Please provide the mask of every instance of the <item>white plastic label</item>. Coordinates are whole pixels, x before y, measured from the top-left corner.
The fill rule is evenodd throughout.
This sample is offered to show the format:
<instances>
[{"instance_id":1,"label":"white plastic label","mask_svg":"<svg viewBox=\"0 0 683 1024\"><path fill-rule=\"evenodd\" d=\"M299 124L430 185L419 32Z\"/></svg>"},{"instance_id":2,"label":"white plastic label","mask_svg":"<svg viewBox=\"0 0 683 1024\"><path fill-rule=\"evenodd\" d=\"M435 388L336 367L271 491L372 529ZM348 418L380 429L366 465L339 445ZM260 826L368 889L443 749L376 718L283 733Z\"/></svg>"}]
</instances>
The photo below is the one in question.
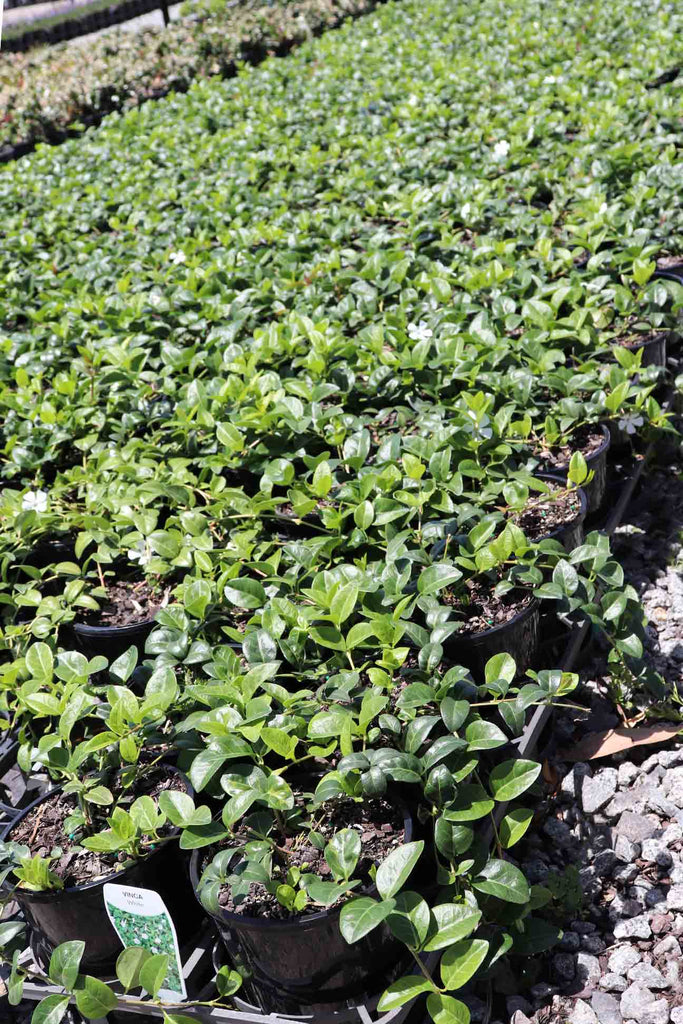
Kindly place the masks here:
<instances>
[{"instance_id":1,"label":"white plastic label","mask_svg":"<svg viewBox=\"0 0 683 1024\"><path fill-rule=\"evenodd\" d=\"M170 1000L187 997L186 988L182 974L182 966L175 928L171 917L163 901L157 892L148 889L131 887L107 882L104 886L104 902L109 919L124 947L141 947L153 954L166 954L169 958L168 971L159 995Z\"/></svg>"}]
</instances>

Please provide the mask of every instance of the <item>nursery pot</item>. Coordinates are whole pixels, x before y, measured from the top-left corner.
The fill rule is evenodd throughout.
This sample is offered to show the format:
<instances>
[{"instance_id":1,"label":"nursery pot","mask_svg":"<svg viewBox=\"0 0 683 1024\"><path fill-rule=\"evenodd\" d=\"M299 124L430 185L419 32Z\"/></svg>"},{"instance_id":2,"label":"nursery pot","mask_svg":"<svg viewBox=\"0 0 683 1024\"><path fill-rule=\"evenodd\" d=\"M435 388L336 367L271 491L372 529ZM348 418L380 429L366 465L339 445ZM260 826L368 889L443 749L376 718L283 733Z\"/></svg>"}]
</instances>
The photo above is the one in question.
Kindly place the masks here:
<instances>
[{"instance_id":1,"label":"nursery pot","mask_svg":"<svg viewBox=\"0 0 683 1024\"><path fill-rule=\"evenodd\" d=\"M588 503L585 491L578 487L577 492L581 505L580 510L575 519L556 528L540 539L544 540L550 539L559 541L565 548L569 552L583 543L584 535L583 523L588 509ZM566 484L566 479L558 475L547 473L537 473L538 478L561 486Z\"/></svg>"},{"instance_id":2,"label":"nursery pot","mask_svg":"<svg viewBox=\"0 0 683 1024\"><path fill-rule=\"evenodd\" d=\"M649 340L644 342L626 346L630 351L635 352L642 350L641 366L645 367L653 365L662 366L666 366L667 348L667 342L670 332L665 330L654 332L655 336Z\"/></svg>"},{"instance_id":3,"label":"nursery pot","mask_svg":"<svg viewBox=\"0 0 683 1024\"><path fill-rule=\"evenodd\" d=\"M607 455L611 441L610 432L607 426L600 424L599 429L603 436L603 441L599 448L586 458L587 468L593 471L594 475L591 481L583 485L583 489L587 503L588 510L592 513L597 511L600 507L604 498L607 484ZM565 482L567 478L568 464L554 467L554 473Z\"/></svg>"},{"instance_id":4,"label":"nursery pot","mask_svg":"<svg viewBox=\"0 0 683 1024\"><path fill-rule=\"evenodd\" d=\"M32 949L42 963L47 963L55 947L66 941L83 940L86 946L80 968L83 972L101 976L113 974L117 957L124 948L109 920L104 902L103 887L106 882L154 890L160 895L174 922L180 947L195 935L201 924L203 914L194 897L188 876L187 862L175 839L171 838L146 857L124 869L92 882L56 891L33 892L19 888L14 889L13 897L19 905L28 924ZM11 833L32 809L54 796L58 790L53 790L30 804L2 833L2 840L11 841ZM6 881L2 887L6 893L12 883Z\"/></svg>"},{"instance_id":5,"label":"nursery pot","mask_svg":"<svg viewBox=\"0 0 683 1024\"><path fill-rule=\"evenodd\" d=\"M388 974L401 960L406 948L392 936L386 924L382 924L356 943L348 945L341 934L339 925L341 906L287 920L271 920L232 913L224 910L211 915L231 961L246 980L240 994L264 1011L290 1014L309 1013L315 1008L328 1012L347 1007L348 1002L385 987ZM190 877L197 895L202 851L193 851L190 863ZM410 812L402 801L394 800L404 816L404 842L412 841L413 824ZM373 887L364 894L377 895Z\"/></svg>"},{"instance_id":6,"label":"nursery pot","mask_svg":"<svg viewBox=\"0 0 683 1024\"><path fill-rule=\"evenodd\" d=\"M155 619L148 619L141 622L123 626L94 626L83 623L74 622L72 628L77 646L85 655L91 658L103 654L110 662L121 656L132 644L136 647L142 659L144 655L146 640L156 626Z\"/></svg>"},{"instance_id":7,"label":"nursery pot","mask_svg":"<svg viewBox=\"0 0 683 1024\"><path fill-rule=\"evenodd\" d=\"M475 678L484 676L486 662L496 654L507 652L515 659L518 673L522 674L534 664L539 645L539 605L535 598L529 604L508 621L476 633L461 631L453 634L443 642L444 650L449 660L468 668Z\"/></svg>"}]
</instances>

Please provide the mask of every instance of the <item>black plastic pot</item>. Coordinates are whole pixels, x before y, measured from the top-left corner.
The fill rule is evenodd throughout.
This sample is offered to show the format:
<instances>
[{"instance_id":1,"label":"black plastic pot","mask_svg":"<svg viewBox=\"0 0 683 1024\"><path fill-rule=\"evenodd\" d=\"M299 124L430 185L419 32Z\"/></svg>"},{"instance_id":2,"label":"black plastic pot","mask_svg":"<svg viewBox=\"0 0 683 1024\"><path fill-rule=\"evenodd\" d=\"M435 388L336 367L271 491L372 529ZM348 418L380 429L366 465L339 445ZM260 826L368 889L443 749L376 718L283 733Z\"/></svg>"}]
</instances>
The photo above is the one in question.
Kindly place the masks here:
<instances>
[{"instance_id":1,"label":"black plastic pot","mask_svg":"<svg viewBox=\"0 0 683 1024\"><path fill-rule=\"evenodd\" d=\"M655 333L655 337L648 341L626 346L630 351L635 352L642 350L641 366L645 367L653 365L662 366L666 366L667 348L667 342L670 332L663 330Z\"/></svg>"},{"instance_id":2,"label":"black plastic pot","mask_svg":"<svg viewBox=\"0 0 683 1024\"><path fill-rule=\"evenodd\" d=\"M291 1014L331 1011L346 1007L349 1001L386 987L388 973L398 964L405 952L405 947L394 939L386 925L381 925L355 944L348 945L339 931L340 907L290 920L270 920L240 915L224 911L212 915L231 962L246 980L240 995L264 1011ZM190 863L190 877L196 893L198 888L201 851L194 851ZM405 804L398 802L404 817L405 842L411 841L413 832L412 818Z\"/></svg>"},{"instance_id":3,"label":"black plastic pot","mask_svg":"<svg viewBox=\"0 0 683 1024\"><path fill-rule=\"evenodd\" d=\"M55 946L67 941L80 939L86 943L81 966L83 972L105 977L114 972L116 960L123 947L107 916L103 895L103 885L108 882L154 890L161 896L174 922L180 946L189 940L199 931L204 915L194 896L188 875L187 860L175 839L170 839L145 858L120 871L86 885L67 888L60 891L37 892L15 889L12 896L20 906L29 928L31 946L39 961L46 965ZM2 839L9 840L13 829L33 808L54 796L56 789L31 803L2 833ZM2 887L6 893L9 887L7 881Z\"/></svg>"},{"instance_id":4,"label":"black plastic pot","mask_svg":"<svg viewBox=\"0 0 683 1024\"><path fill-rule=\"evenodd\" d=\"M484 676L485 663L496 654L507 652L515 659L518 673L523 674L528 668L533 667L539 646L539 605L533 598L530 603L512 618L506 622L477 633L461 631L443 641L444 651L448 659L469 669L476 681Z\"/></svg>"},{"instance_id":5,"label":"black plastic pot","mask_svg":"<svg viewBox=\"0 0 683 1024\"><path fill-rule=\"evenodd\" d=\"M583 487L588 506L588 510L592 513L599 509L604 497L607 483L607 454L609 450L611 441L610 432L607 426L600 424L599 429L603 436L603 441L599 449L586 458L588 469L593 471L593 479ZM565 482L567 478L568 464L561 466L552 467L552 473Z\"/></svg>"},{"instance_id":6,"label":"black plastic pot","mask_svg":"<svg viewBox=\"0 0 683 1024\"><path fill-rule=\"evenodd\" d=\"M77 622L73 623L72 628L76 644L81 651L88 657L103 655L111 662L120 656L133 644L143 658L146 640L156 625L154 619L149 619L142 622L125 626L94 626Z\"/></svg>"},{"instance_id":7,"label":"black plastic pot","mask_svg":"<svg viewBox=\"0 0 683 1024\"><path fill-rule=\"evenodd\" d=\"M584 535L583 525L588 509L588 502L585 492L581 487L577 491L581 504L581 508L575 519L568 523L558 527L540 539L550 539L559 541L565 548L569 552L583 543ZM538 473L538 479L561 485L566 485L566 478L551 473Z\"/></svg>"}]
</instances>

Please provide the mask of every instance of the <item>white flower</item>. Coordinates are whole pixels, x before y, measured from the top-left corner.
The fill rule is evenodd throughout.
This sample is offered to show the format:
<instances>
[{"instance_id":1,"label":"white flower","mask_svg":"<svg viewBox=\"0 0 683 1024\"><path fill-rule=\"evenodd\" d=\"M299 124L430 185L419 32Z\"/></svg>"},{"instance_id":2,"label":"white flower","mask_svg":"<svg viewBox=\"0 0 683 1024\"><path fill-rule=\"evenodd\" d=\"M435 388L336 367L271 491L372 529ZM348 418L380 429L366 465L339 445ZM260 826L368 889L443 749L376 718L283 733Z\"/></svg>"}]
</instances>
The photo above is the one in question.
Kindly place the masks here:
<instances>
[{"instance_id":1,"label":"white flower","mask_svg":"<svg viewBox=\"0 0 683 1024\"><path fill-rule=\"evenodd\" d=\"M39 513L46 512L48 503L48 496L47 492L40 490L27 492L23 497L22 502L22 508L25 510L33 510Z\"/></svg>"},{"instance_id":2,"label":"white flower","mask_svg":"<svg viewBox=\"0 0 683 1024\"><path fill-rule=\"evenodd\" d=\"M433 335L433 331L422 321L418 324L409 324L407 330L409 337L413 340L417 342L429 340Z\"/></svg>"},{"instance_id":3,"label":"white flower","mask_svg":"<svg viewBox=\"0 0 683 1024\"><path fill-rule=\"evenodd\" d=\"M510 150L510 145L508 141L504 140L500 140L495 145L493 151L493 156L495 160L500 161L506 158Z\"/></svg>"},{"instance_id":4,"label":"white flower","mask_svg":"<svg viewBox=\"0 0 683 1024\"><path fill-rule=\"evenodd\" d=\"M182 264L186 262L186 254L181 250L176 251L172 251L169 255L169 261L177 265Z\"/></svg>"},{"instance_id":5,"label":"white flower","mask_svg":"<svg viewBox=\"0 0 683 1024\"><path fill-rule=\"evenodd\" d=\"M149 564L153 558L152 553L146 541L140 540L133 549L129 549L127 553L129 558L132 562L137 562L143 567Z\"/></svg>"},{"instance_id":6,"label":"white flower","mask_svg":"<svg viewBox=\"0 0 683 1024\"><path fill-rule=\"evenodd\" d=\"M553 84L557 81L556 80L555 76L549 75L544 78L542 84L546 85L549 84Z\"/></svg>"}]
</instances>

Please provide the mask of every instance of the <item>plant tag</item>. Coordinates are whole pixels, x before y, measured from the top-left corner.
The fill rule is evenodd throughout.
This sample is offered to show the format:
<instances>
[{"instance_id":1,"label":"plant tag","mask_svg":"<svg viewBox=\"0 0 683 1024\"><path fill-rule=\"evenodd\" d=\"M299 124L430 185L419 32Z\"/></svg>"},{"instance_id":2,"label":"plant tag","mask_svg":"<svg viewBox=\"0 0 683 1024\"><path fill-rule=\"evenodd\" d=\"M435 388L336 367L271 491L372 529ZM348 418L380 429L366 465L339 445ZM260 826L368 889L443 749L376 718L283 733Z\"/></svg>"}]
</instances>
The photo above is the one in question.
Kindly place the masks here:
<instances>
[{"instance_id":1,"label":"plant tag","mask_svg":"<svg viewBox=\"0 0 683 1024\"><path fill-rule=\"evenodd\" d=\"M166 954L169 958L168 970L159 994L163 998L170 999L187 997L175 927L170 914L158 893L148 889L107 883L103 886L105 906L109 919L124 947L142 947L152 954Z\"/></svg>"}]
</instances>

